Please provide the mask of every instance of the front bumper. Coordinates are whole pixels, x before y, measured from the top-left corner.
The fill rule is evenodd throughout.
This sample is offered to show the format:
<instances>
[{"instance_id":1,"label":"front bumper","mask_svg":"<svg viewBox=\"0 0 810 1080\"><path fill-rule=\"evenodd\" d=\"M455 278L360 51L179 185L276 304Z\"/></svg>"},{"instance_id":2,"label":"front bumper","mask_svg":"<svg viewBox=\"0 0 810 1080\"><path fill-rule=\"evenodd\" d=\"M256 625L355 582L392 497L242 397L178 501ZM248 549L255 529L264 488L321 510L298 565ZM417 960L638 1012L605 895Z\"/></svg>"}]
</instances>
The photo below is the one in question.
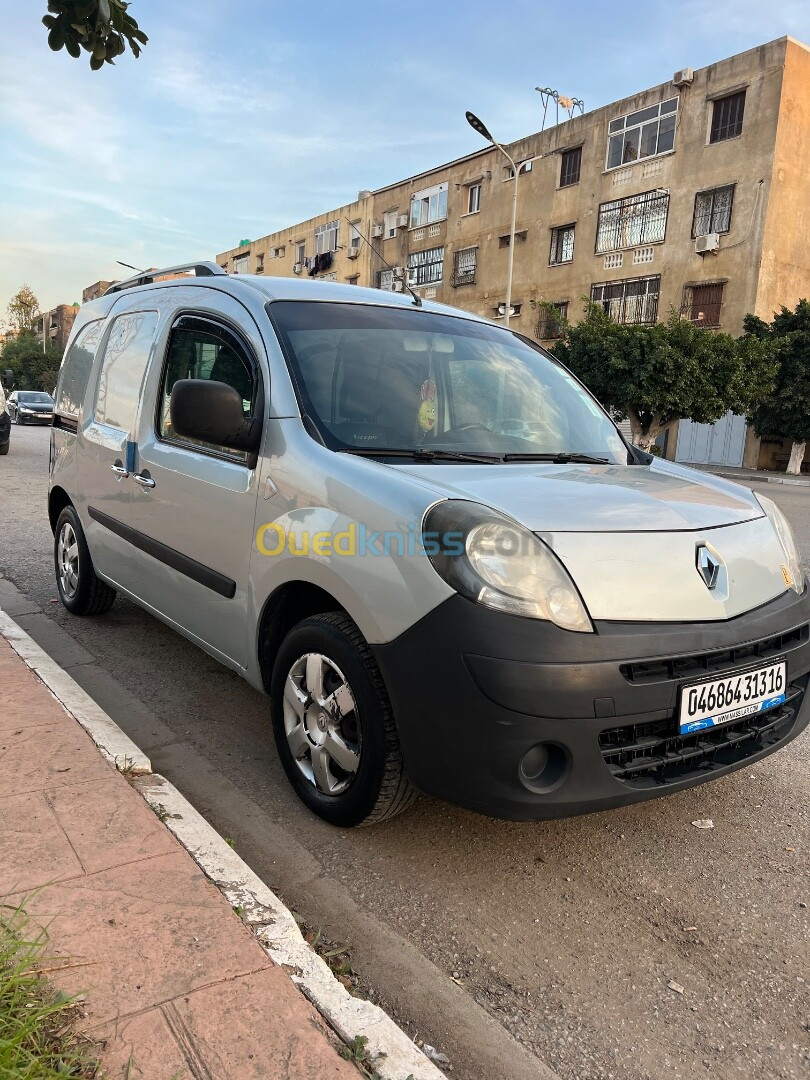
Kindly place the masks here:
<instances>
[{"instance_id":1,"label":"front bumper","mask_svg":"<svg viewBox=\"0 0 810 1080\"><path fill-rule=\"evenodd\" d=\"M482 813L519 820L559 817L605 809L669 793L718 777L766 756L796 737L810 723L810 589L800 596L790 591L760 608L728 621L690 624L596 623L596 634L572 634L547 623L501 614L458 596L448 599L395 641L373 647L391 697L410 779L422 790ZM784 657L787 664L789 701L776 709L688 736L678 735L676 712L680 686Z\"/></svg>"},{"instance_id":2,"label":"front bumper","mask_svg":"<svg viewBox=\"0 0 810 1080\"><path fill-rule=\"evenodd\" d=\"M18 410L17 415L17 419L19 423L30 423L48 425L52 425L53 413L25 412Z\"/></svg>"}]
</instances>

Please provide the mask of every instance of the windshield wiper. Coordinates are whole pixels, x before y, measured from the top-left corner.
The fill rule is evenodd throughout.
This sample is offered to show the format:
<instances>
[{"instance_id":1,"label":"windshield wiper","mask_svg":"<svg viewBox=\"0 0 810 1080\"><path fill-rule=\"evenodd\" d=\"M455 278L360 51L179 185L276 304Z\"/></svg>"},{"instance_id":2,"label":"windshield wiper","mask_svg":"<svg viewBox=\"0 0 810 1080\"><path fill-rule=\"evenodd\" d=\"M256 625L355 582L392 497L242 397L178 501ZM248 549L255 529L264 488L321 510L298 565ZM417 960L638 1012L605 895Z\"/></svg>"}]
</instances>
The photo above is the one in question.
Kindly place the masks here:
<instances>
[{"instance_id":1,"label":"windshield wiper","mask_svg":"<svg viewBox=\"0 0 810 1080\"><path fill-rule=\"evenodd\" d=\"M500 463L503 459L500 455L477 453L470 453L440 449L420 448L407 449L403 448L354 447L342 447L337 451L362 456L390 456L405 457L421 461L434 461L451 460L485 464Z\"/></svg>"},{"instance_id":2,"label":"windshield wiper","mask_svg":"<svg viewBox=\"0 0 810 1080\"><path fill-rule=\"evenodd\" d=\"M610 463L608 458L581 453L558 452L560 453L508 453L503 456L503 462L527 462L540 461L558 464L577 463L604 464Z\"/></svg>"}]
</instances>

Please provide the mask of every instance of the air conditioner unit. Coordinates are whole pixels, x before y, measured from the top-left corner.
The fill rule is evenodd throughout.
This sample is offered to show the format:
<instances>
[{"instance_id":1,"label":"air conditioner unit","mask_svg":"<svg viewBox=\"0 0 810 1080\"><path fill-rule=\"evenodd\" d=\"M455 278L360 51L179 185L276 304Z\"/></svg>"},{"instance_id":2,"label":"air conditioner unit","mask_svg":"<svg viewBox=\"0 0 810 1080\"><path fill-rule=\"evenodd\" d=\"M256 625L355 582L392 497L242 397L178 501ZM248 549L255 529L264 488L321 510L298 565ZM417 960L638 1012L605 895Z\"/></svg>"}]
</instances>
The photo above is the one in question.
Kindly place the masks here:
<instances>
[{"instance_id":1,"label":"air conditioner unit","mask_svg":"<svg viewBox=\"0 0 810 1080\"><path fill-rule=\"evenodd\" d=\"M393 291L398 293L404 291L404 283L400 280L395 280L393 283Z\"/></svg>"},{"instance_id":2,"label":"air conditioner unit","mask_svg":"<svg viewBox=\"0 0 810 1080\"><path fill-rule=\"evenodd\" d=\"M303 263L295 263L293 266L293 273L297 275L301 274L303 267Z\"/></svg>"},{"instance_id":3,"label":"air conditioner unit","mask_svg":"<svg viewBox=\"0 0 810 1080\"><path fill-rule=\"evenodd\" d=\"M697 254L704 255L711 252L716 252L719 247L719 233L709 233L695 238L695 250Z\"/></svg>"},{"instance_id":4,"label":"air conditioner unit","mask_svg":"<svg viewBox=\"0 0 810 1080\"><path fill-rule=\"evenodd\" d=\"M685 68L675 72L672 81L678 87L686 86L692 84L694 77L694 70L690 67L685 67Z\"/></svg>"},{"instance_id":5,"label":"air conditioner unit","mask_svg":"<svg viewBox=\"0 0 810 1080\"><path fill-rule=\"evenodd\" d=\"M356 259L359 255L360 250L359 246L351 245L347 251L347 257L350 259Z\"/></svg>"},{"instance_id":6,"label":"air conditioner unit","mask_svg":"<svg viewBox=\"0 0 810 1080\"><path fill-rule=\"evenodd\" d=\"M409 216L406 214L402 214L397 217L397 228L403 228L408 227L409 221Z\"/></svg>"},{"instance_id":7,"label":"air conditioner unit","mask_svg":"<svg viewBox=\"0 0 810 1080\"><path fill-rule=\"evenodd\" d=\"M372 226L371 233L372 237L379 238L383 236L384 230L383 225L376 224Z\"/></svg>"}]
</instances>

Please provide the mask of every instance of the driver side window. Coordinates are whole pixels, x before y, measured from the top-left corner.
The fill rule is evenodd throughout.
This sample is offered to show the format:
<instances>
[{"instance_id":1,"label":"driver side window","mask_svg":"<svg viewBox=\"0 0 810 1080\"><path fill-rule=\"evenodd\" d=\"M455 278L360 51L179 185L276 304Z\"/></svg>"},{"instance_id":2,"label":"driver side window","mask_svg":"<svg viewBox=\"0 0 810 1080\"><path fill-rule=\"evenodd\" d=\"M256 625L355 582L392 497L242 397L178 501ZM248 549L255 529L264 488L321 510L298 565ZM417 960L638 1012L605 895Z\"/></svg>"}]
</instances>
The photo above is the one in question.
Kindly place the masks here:
<instances>
[{"instance_id":1,"label":"driver side window","mask_svg":"<svg viewBox=\"0 0 810 1080\"><path fill-rule=\"evenodd\" d=\"M242 400L243 414L247 417L253 415L256 407L259 383L255 364L247 349L236 335L228 329L208 320L183 316L172 330L165 364L158 422L158 430L161 438L221 454L239 461L246 461L247 453L179 435L172 428L170 410L171 391L177 381L183 379L202 379L224 383L236 389Z\"/></svg>"}]
</instances>

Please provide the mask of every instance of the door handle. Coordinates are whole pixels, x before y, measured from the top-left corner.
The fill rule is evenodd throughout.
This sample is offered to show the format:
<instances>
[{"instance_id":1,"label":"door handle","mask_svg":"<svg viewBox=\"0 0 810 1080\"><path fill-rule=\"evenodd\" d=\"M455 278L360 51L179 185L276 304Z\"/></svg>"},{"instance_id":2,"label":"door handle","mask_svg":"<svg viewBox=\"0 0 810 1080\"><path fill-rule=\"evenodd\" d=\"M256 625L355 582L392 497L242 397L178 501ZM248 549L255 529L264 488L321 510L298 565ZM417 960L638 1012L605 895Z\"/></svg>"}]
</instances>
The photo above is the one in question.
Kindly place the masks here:
<instances>
[{"instance_id":1,"label":"door handle","mask_svg":"<svg viewBox=\"0 0 810 1080\"><path fill-rule=\"evenodd\" d=\"M109 467L119 478L126 478L130 475L119 459Z\"/></svg>"},{"instance_id":2,"label":"door handle","mask_svg":"<svg viewBox=\"0 0 810 1080\"><path fill-rule=\"evenodd\" d=\"M147 471L143 471L145 472L140 474L137 473L133 474L133 480L142 487L149 489L154 488L156 484L155 480L151 477Z\"/></svg>"}]
</instances>

